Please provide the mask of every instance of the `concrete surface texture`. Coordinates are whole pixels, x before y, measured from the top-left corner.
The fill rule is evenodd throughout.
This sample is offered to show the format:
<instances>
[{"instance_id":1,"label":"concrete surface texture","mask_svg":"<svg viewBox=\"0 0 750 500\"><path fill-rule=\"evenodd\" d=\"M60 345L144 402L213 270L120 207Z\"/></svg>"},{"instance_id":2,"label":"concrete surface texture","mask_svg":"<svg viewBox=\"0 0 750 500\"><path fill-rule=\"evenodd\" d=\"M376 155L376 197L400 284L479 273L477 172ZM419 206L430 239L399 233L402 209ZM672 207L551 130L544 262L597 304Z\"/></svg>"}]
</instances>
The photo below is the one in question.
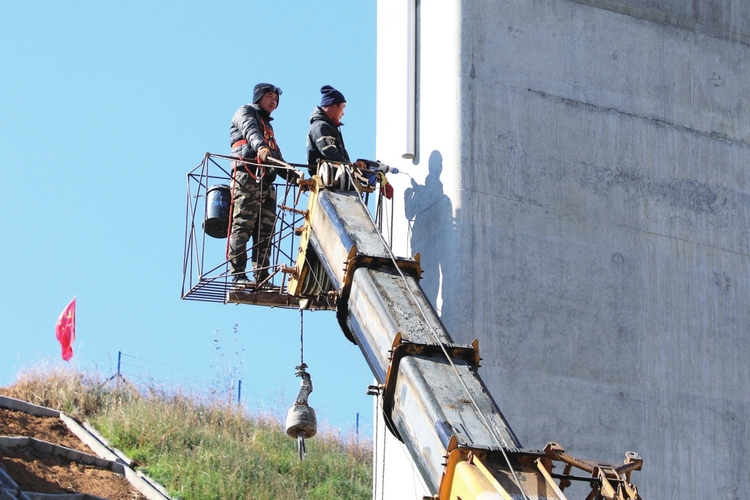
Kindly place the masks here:
<instances>
[{"instance_id":1,"label":"concrete surface texture","mask_svg":"<svg viewBox=\"0 0 750 500\"><path fill-rule=\"evenodd\" d=\"M423 285L455 341L466 343L477 337L484 362L480 372L525 448L538 448L556 440L573 456L622 463L626 449L641 453L645 469L632 477L645 498L742 498L750 488L750 229L750 2L739 0L656 1L652 0L439 0L417 3L417 156L411 163L401 159L388 125L394 114L378 94L378 158L404 168L413 177L399 176L392 181L397 189L395 234L407 235L394 247L400 255L420 252L425 273ZM378 79L400 71L379 58ZM379 54L392 50L383 29L379 31ZM392 0L379 0L379 14L395 8Z\"/></svg>"}]
</instances>

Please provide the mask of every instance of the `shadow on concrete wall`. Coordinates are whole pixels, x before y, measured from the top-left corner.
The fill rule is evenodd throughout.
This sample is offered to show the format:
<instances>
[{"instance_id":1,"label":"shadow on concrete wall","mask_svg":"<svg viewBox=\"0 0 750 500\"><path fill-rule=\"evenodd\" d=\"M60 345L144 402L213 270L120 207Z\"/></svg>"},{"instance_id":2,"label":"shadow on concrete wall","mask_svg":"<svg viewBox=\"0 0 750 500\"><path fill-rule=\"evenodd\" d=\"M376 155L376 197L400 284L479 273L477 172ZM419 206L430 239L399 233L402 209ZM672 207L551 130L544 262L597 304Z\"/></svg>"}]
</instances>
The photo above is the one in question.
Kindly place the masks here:
<instances>
[{"instance_id":1,"label":"shadow on concrete wall","mask_svg":"<svg viewBox=\"0 0 750 500\"><path fill-rule=\"evenodd\" d=\"M434 150L429 157L428 173L422 186L411 178L411 187L406 189L404 193L405 214L410 226L410 244L412 253L420 253L423 272L421 285L427 297L442 316L450 304L444 303L443 290L453 290L449 282L453 273L443 271L455 257L452 253L455 224L451 199L445 193L440 178L443 167L443 160L440 151Z\"/></svg>"}]
</instances>

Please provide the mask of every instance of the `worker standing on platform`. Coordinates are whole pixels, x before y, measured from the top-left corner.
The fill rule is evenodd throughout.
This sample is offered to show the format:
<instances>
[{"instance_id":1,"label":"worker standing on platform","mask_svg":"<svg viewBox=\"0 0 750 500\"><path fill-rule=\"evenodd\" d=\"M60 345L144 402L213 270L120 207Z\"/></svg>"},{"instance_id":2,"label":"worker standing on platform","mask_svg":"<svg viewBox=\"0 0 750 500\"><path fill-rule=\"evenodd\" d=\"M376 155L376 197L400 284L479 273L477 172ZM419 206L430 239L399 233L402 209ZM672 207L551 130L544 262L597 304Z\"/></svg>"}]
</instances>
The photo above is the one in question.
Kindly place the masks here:
<instances>
[{"instance_id":1,"label":"worker standing on platform","mask_svg":"<svg viewBox=\"0 0 750 500\"><path fill-rule=\"evenodd\" d=\"M267 162L270 157L284 161L281 152L276 142L270 116L278 106L281 89L268 83L259 83L254 87L253 102L240 107L233 116L230 128L230 142L233 155L245 161L233 163L232 188L232 218L228 246L228 258L234 283L242 287L252 284L246 276L247 254L247 243L252 237L253 243L251 254L256 282L260 283L268 278L271 244L276 215L276 191L273 183L277 174L277 169ZM278 173L287 180L293 181L298 177L294 171L279 168Z\"/></svg>"},{"instance_id":2,"label":"worker standing on platform","mask_svg":"<svg viewBox=\"0 0 750 500\"><path fill-rule=\"evenodd\" d=\"M316 174L318 160L328 160L338 162L351 162L345 147L340 128L343 124L340 119L344 116L344 110L346 106L346 99L342 93L328 84L319 89L322 95L320 105L315 108L310 118L310 126L307 138L307 153L308 169L311 176Z\"/></svg>"}]
</instances>

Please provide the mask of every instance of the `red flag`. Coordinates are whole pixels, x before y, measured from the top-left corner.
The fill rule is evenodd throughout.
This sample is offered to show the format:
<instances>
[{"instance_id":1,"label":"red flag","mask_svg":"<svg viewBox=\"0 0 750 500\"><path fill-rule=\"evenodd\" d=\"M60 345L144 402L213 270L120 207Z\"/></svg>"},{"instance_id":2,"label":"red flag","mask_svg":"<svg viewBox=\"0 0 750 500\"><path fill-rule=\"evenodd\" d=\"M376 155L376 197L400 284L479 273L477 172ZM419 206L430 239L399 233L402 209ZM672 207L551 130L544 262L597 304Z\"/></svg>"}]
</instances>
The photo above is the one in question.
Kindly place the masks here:
<instances>
[{"instance_id":1,"label":"red flag","mask_svg":"<svg viewBox=\"0 0 750 500\"><path fill-rule=\"evenodd\" d=\"M75 318L76 300L75 296L60 315L56 324L56 337L62 348L62 360L69 361L73 355L72 345L75 340Z\"/></svg>"}]
</instances>

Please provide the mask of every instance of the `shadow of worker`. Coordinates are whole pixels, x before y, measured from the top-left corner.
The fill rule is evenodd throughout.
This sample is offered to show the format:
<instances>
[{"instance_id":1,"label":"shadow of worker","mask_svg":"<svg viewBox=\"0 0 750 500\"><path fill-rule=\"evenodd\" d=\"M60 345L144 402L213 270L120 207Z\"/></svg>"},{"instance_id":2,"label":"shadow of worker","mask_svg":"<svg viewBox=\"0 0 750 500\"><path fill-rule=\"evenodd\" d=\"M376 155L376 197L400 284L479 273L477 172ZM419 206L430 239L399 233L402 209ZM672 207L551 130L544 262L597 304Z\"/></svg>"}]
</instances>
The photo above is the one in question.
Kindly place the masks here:
<instances>
[{"instance_id":1,"label":"shadow of worker","mask_svg":"<svg viewBox=\"0 0 750 500\"><path fill-rule=\"evenodd\" d=\"M437 310L438 314L442 314L443 304L443 290L450 290L446 283L448 273L444 272L444 266L452 257L450 250L453 246L455 224L451 200L444 192L440 178L443 166L443 160L440 151L434 150L429 157L428 166L428 173L422 186L411 178L411 186L404 191L404 204L406 217L409 222L411 252L420 254L423 273L421 285L427 297Z\"/></svg>"}]
</instances>

